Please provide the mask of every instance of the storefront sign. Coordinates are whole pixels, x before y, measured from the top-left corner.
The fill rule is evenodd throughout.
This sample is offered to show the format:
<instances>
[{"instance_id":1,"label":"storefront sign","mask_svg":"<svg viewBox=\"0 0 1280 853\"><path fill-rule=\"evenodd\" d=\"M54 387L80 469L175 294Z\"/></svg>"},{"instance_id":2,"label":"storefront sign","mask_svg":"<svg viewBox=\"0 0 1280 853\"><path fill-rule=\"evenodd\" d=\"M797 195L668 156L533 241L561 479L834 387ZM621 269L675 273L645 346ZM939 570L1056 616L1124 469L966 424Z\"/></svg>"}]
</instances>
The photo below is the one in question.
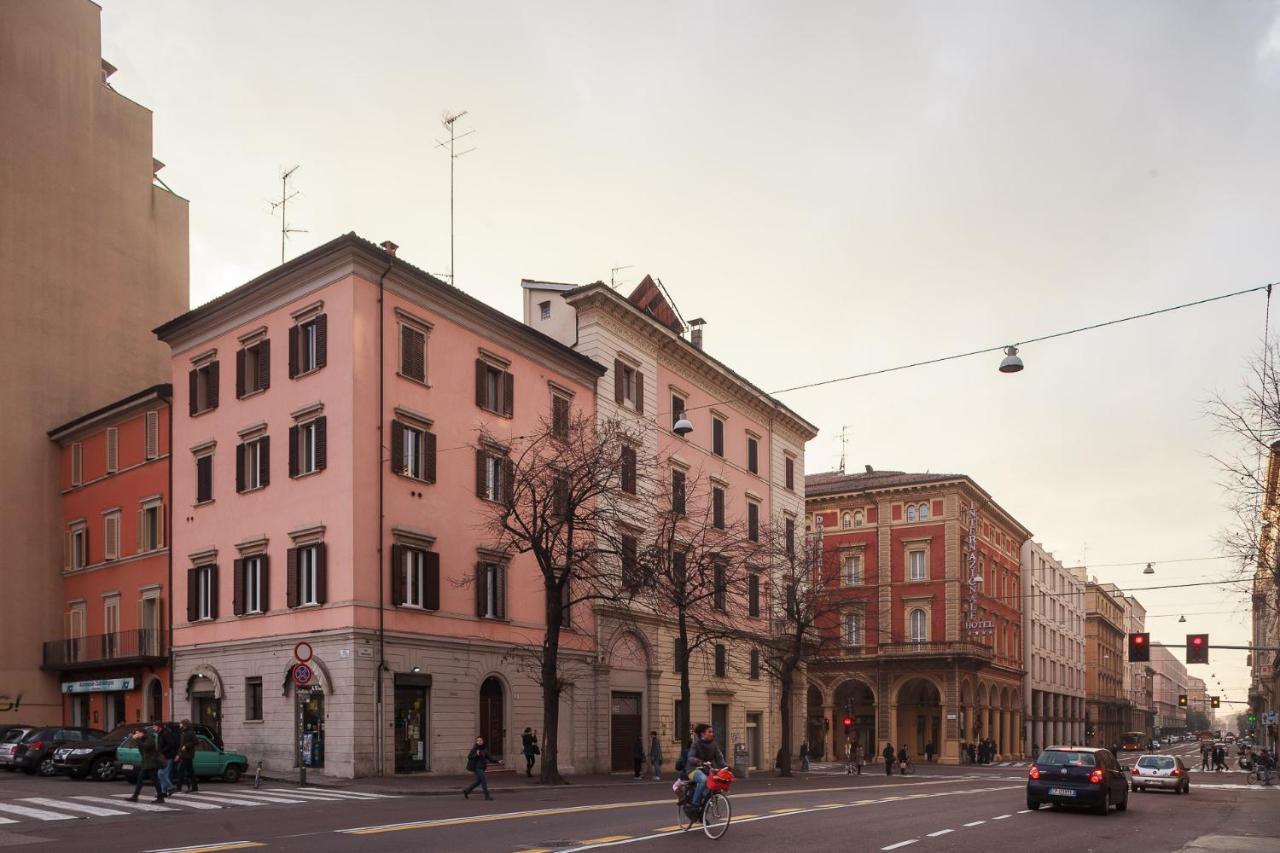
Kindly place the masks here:
<instances>
[{"instance_id":1,"label":"storefront sign","mask_svg":"<svg viewBox=\"0 0 1280 853\"><path fill-rule=\"evenodd\" d=\"M65 682L61 684L63 694L128 691L134 689L136 680L132 677L104 679Z\"/></svg>"}]
</instances>

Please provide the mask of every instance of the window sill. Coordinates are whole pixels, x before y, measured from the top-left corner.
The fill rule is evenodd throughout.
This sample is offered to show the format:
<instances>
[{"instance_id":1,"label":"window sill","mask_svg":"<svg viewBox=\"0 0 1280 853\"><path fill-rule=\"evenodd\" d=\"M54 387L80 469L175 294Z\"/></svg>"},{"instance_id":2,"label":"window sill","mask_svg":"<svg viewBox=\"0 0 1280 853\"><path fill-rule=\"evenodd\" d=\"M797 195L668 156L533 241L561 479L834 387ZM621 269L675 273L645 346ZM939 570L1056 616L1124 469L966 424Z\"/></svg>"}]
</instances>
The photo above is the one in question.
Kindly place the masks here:
<instances>
[{"instance_id":1,"label":"window sill","mask_svg":"<svg viewBox=\"0 0 1280 853\"><path fill-rule=\"evenodd\" d=\"M265 490L269 484L267 484L241 490L237 490L237 493L243 495L259 492Z\"/></svg>"},{"instance_id":2,"label":"window sill","mask_svg":"<svg viewBox=\"0 0 1280 853\"><path fill-rule=\"evenodd\" d=\"M246 725L264 725L265 721L262 719L246 719L241 722Z\"/></svg>"},{"instance_id":3,"label":"window sill","mask_svg":"<svg viewBox=\"0 0 1280 853\"><path fill-rule=\"evenodd\" d=\"M212 505L215 501L215 499L211 498L203 501L198 501L192 505L192 509Z\"/></svg>"},{"instance_id":4,"label":"window sill","mask_svg":"<svg viewBox=\"0 0 1280 853\"><path fill-rule=\"evenodd\" d=\"M486 413L506 419L513 419L513 414L508 414L504 412L492 409L487 406L477 404L477 408Z\"/></svg>"},{"instance_id":5,"label":"window sill","mask_svg":"<svg viewBox=\"0 0 1280 853\"><path fill-rule=\"evenodd\" d=\"M305 371L300 372L291 376L290 379L293 380L301 379L315 374L322 370L324 366L317 366Z\"/></svg>"},{"instance_id":6,"label":"window sill","mask_svg":"<svg viewBox=\"0 0 1280 853\"><path fill-rule=\"evenodd\" d=\"M482 616L476 616L477 620L485 622L508 623L508 625L512 621L510 617Z\"/></svg>"},{"instance_id":7,"label":"window sill","mask_svg":"<svg viewBox=\"0 0 1280 853\"><path fill-rule=\"evenodd\" d=\"M428 608L422 605L407 603L402 603L395 605L399 609L430 614L434 614L438 612L438 608L434 609Z\"/></svg>"},{"instance_id":8,"label":"window sill","mask_svg":"<svg viewBox=\"0 0 1280 853\"><path fill-rule=\"evenodd\" d=\"M326 469L322 468L318 468L314 470L300 473L291 476L290 479L295 480L302 480L322 473Z\"/></svg>"},{"instance_id":9,"label":"window sill","mask_svg":"<svg viewBox=\"0 0 1280 853\"><path fill-rule=\"evenodd\" d=\"M399 471L393 472L396 476L409 481L426 485L430 485L435 484L436 481L427 479L410 474L406 474Z\"/></svg>"},{"instance_id":10,"label":"window sill","mask_svg":"<svg viewBox=\"0 0 1280 853\"><path fill-rule=\"evenodd\" d=\"M266 393L270 386L248 391L242 395L237 396L237 400L246 400Z\"/></svg>"},{"instance_id":11,"label":"window sill","mask_svg":"<svg viewBox=\"0 0 1280 853\"><path fill-rule=\"evenodd\" d=\"M193 418L201 416L214 411L217 409L217 405L212 407L210 407L198 410L193 413L189 413L189 417Z\"/></svg>"},{"instance_id":12,"label":"window sill","mask_svg":"<svg viewBox=\"0 0 1280 853\"><path fill-rule=\"evenodd\" d=\"M410 382L429 389L433 387L432 385L425 377L420 379L406 374L401 371L397 370L396 375Z\"/></svg>"}]
</instances>

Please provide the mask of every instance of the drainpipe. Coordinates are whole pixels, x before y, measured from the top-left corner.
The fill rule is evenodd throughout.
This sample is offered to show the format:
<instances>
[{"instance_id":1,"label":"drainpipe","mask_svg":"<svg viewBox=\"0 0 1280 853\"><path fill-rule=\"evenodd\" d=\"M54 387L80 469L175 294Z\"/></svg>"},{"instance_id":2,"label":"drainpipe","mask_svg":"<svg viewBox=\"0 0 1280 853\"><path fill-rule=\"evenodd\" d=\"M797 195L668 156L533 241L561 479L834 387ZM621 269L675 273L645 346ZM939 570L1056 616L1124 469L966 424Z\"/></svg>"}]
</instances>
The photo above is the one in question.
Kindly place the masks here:
<instances>
[{"instance_id":1,"label":"drainpipe","mask_svg":"<svg viewBox=\"0 0 1280 853\"><path fill-rule=\"evenodd\" d=\"M167 644L169 695L169 720L175 720L173 635L173 553L172 542L174 537L173 514L173 424L174 412L172 394L165 399L168 409L168 472L167 476L168 488L167 498L165 502L167 549L167 583L165 595L161 597L161 602L168 598L170 605L167 609L166 640ZM142 700L145 705L147 697L143 696Z\"/></svg>"},{"instance_id":2,"label":"drainpipe","mask_svg":"<svg viewBox=\"0 0 1280 853\"><path fill-rule=\"evenodd\" d=\"M388 250L390 258L378 281L378 383L377 428L378 442L377 455L378 479L376 564L378 568L378 664L376 680L376 710L375 717L377 728L375 743L377 754L375 765L378 776L384 775L385 710L384 695L385 650L384 585L385 566L383 561L384 545L384 490L385 466L382 459L384 445L385 367L384 361L385 313L384 309L385 279L394 264L394 250Z\"/></svg>"}]
</instances>

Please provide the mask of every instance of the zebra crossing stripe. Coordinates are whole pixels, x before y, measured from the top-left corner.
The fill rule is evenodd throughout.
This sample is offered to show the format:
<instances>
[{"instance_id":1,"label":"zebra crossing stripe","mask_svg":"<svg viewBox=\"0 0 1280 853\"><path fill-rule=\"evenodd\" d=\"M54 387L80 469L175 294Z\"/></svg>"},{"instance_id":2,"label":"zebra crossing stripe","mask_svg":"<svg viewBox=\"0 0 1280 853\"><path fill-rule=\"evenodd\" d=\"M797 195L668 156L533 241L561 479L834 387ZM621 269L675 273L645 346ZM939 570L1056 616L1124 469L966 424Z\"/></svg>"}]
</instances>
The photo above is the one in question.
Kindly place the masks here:
<instances>
[{"instance_id":1,"label":"zebra crossing stripe","mask_svg":"<svg viewBox=\"0 0 1280 853\"><path fill-rule=\"evenodd\" d=\"M222 797L227 796L254 801L254 802L278 804L295 804L307 802L307 800L288 797L280 795L264 794L249 792L240 792L238 791L230 795L226 795L219 793L211 793L203 796ZM204 792L198 792L192 797L200 797Z\"/></svg>"},{"instance_id":2,"label":"zebra crossing stripe","mask_svg":"<svg viewBox=\"0 0 1280 853\"><path fill-rule=\"evenodd\" d=\"M165 801L167 805L173 805L186 807L201 810L221 809L222 805L197 801L188 796L177 797L171 794Z\"/></svg>"},{"instance_id":3,"label":"zebra crossing stripe","mask_svg":"<svg viewBox=\"0 0 1280 853\"><path fill-rule=\"evenodd\" d=\"M90 815L103 816L126 815L127 811L110 808L74 803L57 799L37 797L22 798L22 802L45 806L77 812L83 812Z\"/></svg>"},{"instance_id":4,"label":"zebra crossing stripe","mask_svg":"<svg viewBox=\"0 0 1280 853\"><path fill-rule=\"evenodd\" d=\"M223 794L207 794L202 791L185 795L181 799L192 801L200 801L223 804L254 806L268 805L268 803L255 800L250 800Z\"/></svg>"},{"instance_id":5,"label":"zebra crossing stripe","mask_svg":"<svg viewBox=\"0 0 1280 853\"><path fill-rule=\"evenodd\" d=\"M21 816L43 821L72 820L79 819L78 816L58 813L7 803L0 803L0 811Z\"/></svg>"},{"instance_id":6,"label":"zebra crossing stripe","mask_svg":"<svg viewBox=\"0 0 1280 853\"><path fill-rule=\"evenodd\" d=\"M8 818L0 817L0 825L17 823L18 821Z\"/></svg>"},{"instance_id":7,"label":"zebra crossing stripe","mask_svg":"<svg viewBox=\"0 0 1280 853\"><path fill-rule=\"evenodd\" d=\"M373 799L388 798L393 795L380 794L367 792L311 789L300 790L292 789L264 789L274 794L283 794L295 796L310 796L320 798L358 799Z\"/></svg>"},{"instance_id":8,"label":"zebra crossing stripe","mask_svg":"<svg viewBox=\"0 0 1280 853\"><path fill-rule=\"evenodd\" d=\"M148 802L129 802L125 800L94 796L83 796L77 795L72 798L79 801L103 804L133 810L148 812L164 812L175 811L171 808Z\"/></svg>"}]
</instances>

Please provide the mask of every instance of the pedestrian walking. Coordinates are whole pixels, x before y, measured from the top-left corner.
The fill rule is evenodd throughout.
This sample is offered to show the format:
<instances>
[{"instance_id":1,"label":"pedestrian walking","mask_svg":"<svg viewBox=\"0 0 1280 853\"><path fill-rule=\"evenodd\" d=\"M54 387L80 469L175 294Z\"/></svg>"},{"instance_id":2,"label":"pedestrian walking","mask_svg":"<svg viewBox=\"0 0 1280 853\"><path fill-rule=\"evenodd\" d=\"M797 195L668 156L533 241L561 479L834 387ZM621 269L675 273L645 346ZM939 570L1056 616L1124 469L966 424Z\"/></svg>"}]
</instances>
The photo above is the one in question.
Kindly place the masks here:
<instances>
[{"instance_id":1,"label":"pedestrian walking","mask_svg":"<svg viewBox=\"0 0 1280 853\"><path fill-rule=\"evenodd\" d=\"M801 743L799 750L800 770L807 773L810 769L809 755L810 749L808 742L806 740Z\"/></svg>"},{"instance_id":2,"label":"pedestrian walking","mask_svg":"<svg viewBox=\"0 0 1280 853\"><path fill-rule=\"evenodd\" d=\"M900 767L899 768L901 774L905 775L909 756L906 744L902 744L897 755Z\"/></svg>"},{"instance_id":3,"label":"pedestrian walking","mask_svg":"<svg viewBox=\"0 0 1280 853\"><path fill-rule=\"evenodd\" d=\"M1201 769L1203 771L1209 771L1210 753L1210 748L1207 741L1201 741L1200 745L1202 758Z\"/></svg>"},{"instance_id":4,"label":"pedestrian walking","mask_svg":"<svg viewBox=\"0 0 1280 853\"><path fill-rule=\"evenodd\" d=\"M1033 761L1037 758L1041 750L1039 744L1033 743L1031 757Z\"/></svg>"},{"instance_id":5,"label":"pedestrian walking","mask_svg":"<svg viewBox=\"0 0 1280 853\"><path fill-rule=\"evenodd\" d=\"M893 747L891 743L887 743L882 753L884 760L886 776L892 776L892 768L895 755Z\"/></svg>"},{"instance_id":6,"label":"pedestrian walking","mask_svg":"<svg viewBox=\"0 0 1280 853\"><path fill-rule=\"evenodd\" d=\"M932 763L934 754L934 745L931 741L926 744L924 749L927 763Z\"/></svg>"},{"instance_id":7,"label":"pedestrian walking","mask_svg":"<svg viewBox=\"0 0 1280 853\"><path fill-rule=\"evenodd\" d=\"M176 731L160 722L154 722L153 727L156 734L157 748L160 755L161 764L158 773L162 789L167 797L177 789L172 779L172 774L177 769L176 760L179 749L179 739Z\"/></svg>"},{"instance_id":8,"label":"pedestrian walking","mask_svg":"<svg viewBox=\"0 0 1280 853\"><path fill-rule=\"evenodd\" d=\"M478 786L483 790L485 800L493 800L487 785L486 769L489 764L499 763L492 758L486 745L483 737L477 737L472 748L468 753L466 769L474 774L474 780L471 785L463 789L464 798L469 798L470 793Z\"/></svg>"},{"instance_id":9,"label":"pedestrian walking","mask_svg":"<svg viewBox=\"0 0 1280 853\"><path fill-rule=\"evenodd\" d=\"M198 737L190 719L184 719L181 724L179 738L178 766L175 784L180 791L184 783L190 792L198 792L198 783L194 769L194 757L198 742Z\"/></svg>"},{"instance_id":10,"label":"pedestrian walking","mask_svg":"<svg viewBox=\"0 0 1280 853\"><path fill-rule=\"evenodd\" d=\"M990 741L989 761L994 761L999 754L999 748L998 743L993 740Z\"/></svg>"},{"instance_id":11,"label":"pedestrian walking","mask_svg":"<svg viewBox=\"0 0 1280 853\"><path fill-rule=\"evenodd\" d=\"M860 742L854 746L854 764L857 775L861 776L865 758L864 748Z\"/></svg>"},{"instance_id":12,"label":"pedestrian walking","mask_svg":"<svg viewBox=\"0 0 1280 853\"><path fill-rule=\"evenodd\" d=\"M138 802L141 789L144 783L149 779L154 785L156 796L152 803L161 803L165 802L165 796L158 772L160 765L160 755L153 735L142 728L135 730L132 737L140 754L140 764L135 777L135 785L133 795L127 799L132 802Z\"/></svg>"},{"instance_id":13,"label":"pedestrian walking","mask_svg":"<svg viewBox=\"0 0 1280 853\"><path fill-rule=\"evenodd\" d=\"M656 731L651 729L648 756L654 782L661 780L661 766L663 759L661 745Z\"/></svg>"},{"instance_id":14,"label":"pedestrian walking","mask_svg":"<svg viewBox=\"0 0 1280 853\"><path fill-rule=\"evenodd\" d=\"M536 756L540 754L540 749L537 742L537 735L530 727L526 727L522 735L522 752L526 761L526 775L531 778L533 765L534 766Z\"/></svg>"},{"instance_id":15,"label":"pedestrian walking","mask_svg":"<svg viewBox=\"0 0 1280 853\"><path fill-rule=\"evenodd\" d=\"M641 780L646 758L646 751L642 736L638 731L632 745L632 755L634 775L634 779L638 781Z\"/></svg>"}]
</instances>

